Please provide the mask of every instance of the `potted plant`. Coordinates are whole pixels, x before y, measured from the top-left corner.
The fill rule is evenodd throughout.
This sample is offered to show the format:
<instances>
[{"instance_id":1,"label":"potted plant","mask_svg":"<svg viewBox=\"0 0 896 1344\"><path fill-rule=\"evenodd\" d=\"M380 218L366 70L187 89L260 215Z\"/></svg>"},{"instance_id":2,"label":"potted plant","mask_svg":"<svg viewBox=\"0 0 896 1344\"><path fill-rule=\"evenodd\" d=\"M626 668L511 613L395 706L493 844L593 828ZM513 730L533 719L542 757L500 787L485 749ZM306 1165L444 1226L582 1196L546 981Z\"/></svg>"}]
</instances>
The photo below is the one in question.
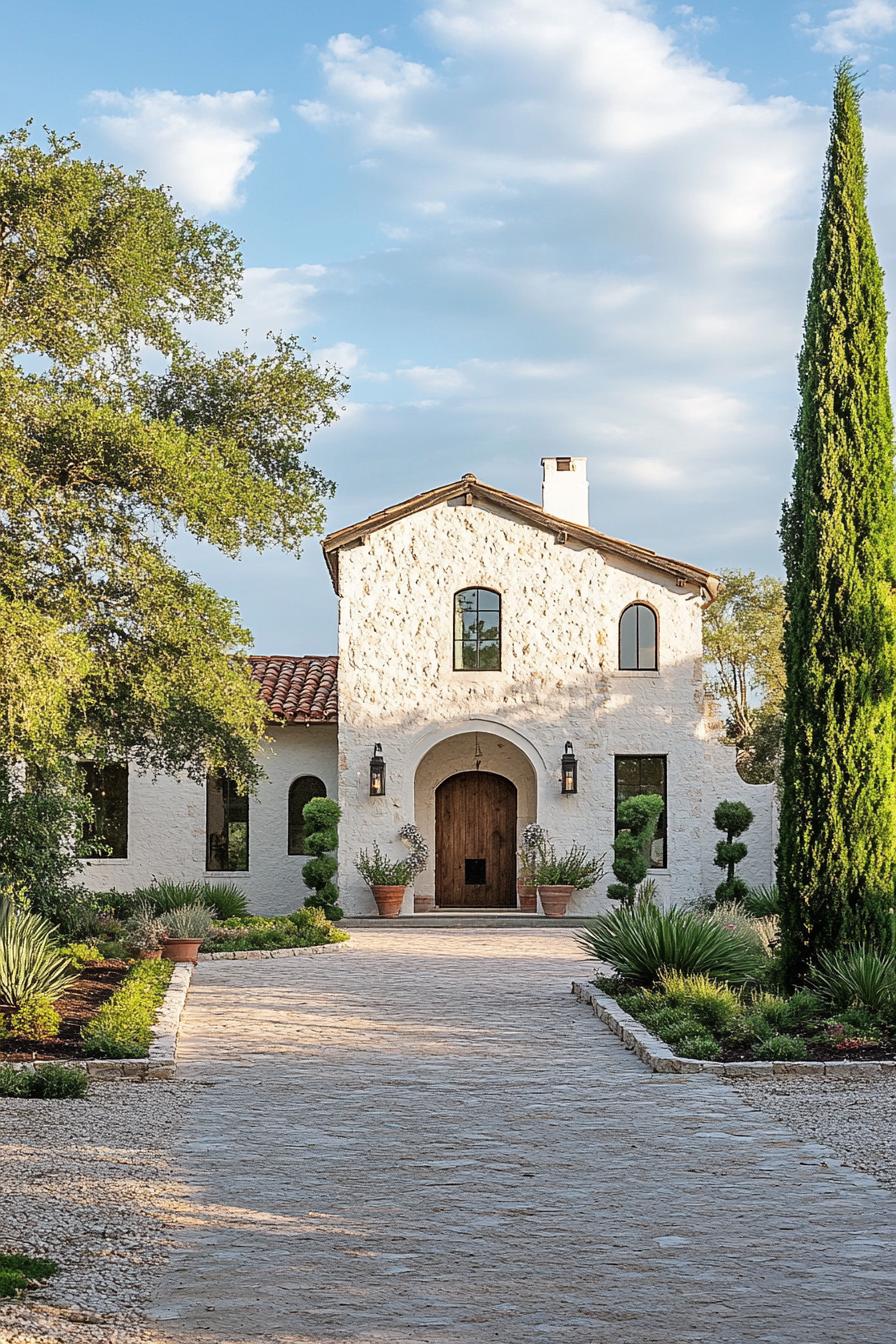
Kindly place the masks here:
<instances>
[{"instance_id":1,"label":"potted plant","mask_svg":"<svg viewBox=\"0 0 896 1344\"><path fill-rule=\"evenodd\" d=\"M591 887L603 876L605 856L593 856L582 846L575 845L561 855L557 855L553 845L546 839L535 868L537 891L545 917L560 918L566 915L570 897L576 891Z\"/></svg>"},{"instance_id":2,"label":"potted plant","mask_svg":"<svg viewBox=\"0 0 896 1344\"><path fill-rule=\"evenodd\" d=\"M125 940L129 948L141 959L159 959L161 955L161 946L167 935L166 923L148 902L140 902L124 925Z\"/></svg>"},{"instance_id":3,"label":"potted plant","mask_svg":"<svg viewBox=\"0 0 896 1344\"><path fill-rule=\"evenodd\" d=\"M519 911L529 913L535 913L537 909L537 887L536 874L537 864L547 842L547 835L543 828L536 823L529 823L524 829L521 847L518 854L518 867L517 890Z\"/></svg>"},{"instance_id":4,"label":"potted plant","mask_svg":"<svg viewBox=\"0 0 896 1344\"><path fill-rule=\"evenodd\" d=\"M166 933L162 945L162 955L173 962L197 962L199 946L207 937L214 920L214 912L208 907L198 902L179 907L167 913L164 918Z\"/></svg>"},{"instance_id":5,"label":"potted plant","mask_svg":"<svg viewBox=\"0 0 896 1344\"><path fill-rule=\"evenodd\" d=\"M383 854L375 841L371 851L361 851L356 861L357 870L370 887L377 905L379 916L383 918L396 918L400 912L406 888L413 875L412 864L409 859L392 860Z\"/></svg>"}]
</instances>

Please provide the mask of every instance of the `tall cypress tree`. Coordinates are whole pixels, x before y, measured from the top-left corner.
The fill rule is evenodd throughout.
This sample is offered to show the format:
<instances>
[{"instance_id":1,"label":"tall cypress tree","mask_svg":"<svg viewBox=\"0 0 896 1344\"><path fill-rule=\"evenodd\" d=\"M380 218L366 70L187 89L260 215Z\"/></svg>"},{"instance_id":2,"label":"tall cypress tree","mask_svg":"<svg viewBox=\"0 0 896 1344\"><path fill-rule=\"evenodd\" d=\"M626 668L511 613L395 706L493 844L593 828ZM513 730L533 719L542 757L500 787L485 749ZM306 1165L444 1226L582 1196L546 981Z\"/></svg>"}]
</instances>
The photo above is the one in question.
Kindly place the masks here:
<instances>
[{"instance_id":1,"label":"tall cypress tree","mask_svg":"<svg viewBox=\"0 0 896 1344\"><path fill-rule=\"evenodd\" d=\"M896 704L896 510L893 473L893 424L886 369L886 313L882 275L866 210L866 171L857 82L848 62L838 67L820 221L799 365L800 409L794 432L796 455L792 494L783 511L781 534L789 615L784 642L787 681L778 862L785 974L793 982L821 950L862 939L881 941L886 935L896 867L896 780L894 776L894 708Z\"/></svg>"}]
</instances>

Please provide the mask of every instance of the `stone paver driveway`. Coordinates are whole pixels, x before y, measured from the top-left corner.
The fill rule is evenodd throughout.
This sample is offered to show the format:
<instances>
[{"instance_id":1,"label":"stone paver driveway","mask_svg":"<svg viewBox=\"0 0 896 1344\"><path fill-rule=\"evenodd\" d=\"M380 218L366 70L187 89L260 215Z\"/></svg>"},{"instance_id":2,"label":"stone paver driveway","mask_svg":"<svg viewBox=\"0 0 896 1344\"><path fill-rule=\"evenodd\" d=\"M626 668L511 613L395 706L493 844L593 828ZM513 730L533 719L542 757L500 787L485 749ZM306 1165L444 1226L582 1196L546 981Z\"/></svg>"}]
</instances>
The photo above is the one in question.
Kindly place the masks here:
<instances>
[{"instance_id":1,"label":"stone paver driveway","mask_svg":"<svg viewBox=\"0 0 896 1344\"><path fill-rule=\"evenodd\" d=\"M184 1246L171 1265L154 1313L159 1339L374 1344L527 1344L541 1340L559 1344L748 1344L890 1344L896 1335L895 1199L869 1179L844 1170L739 1099L719 1080L652 1076L568 993L570 978L584 967L566 930L404 931L385 927L354 933L350 950L306 958L203 964L194 982L181 1044L184 1077L200 1084L181 1152L189 1202L182 1217Z\"/></svg>"}]
</instances>

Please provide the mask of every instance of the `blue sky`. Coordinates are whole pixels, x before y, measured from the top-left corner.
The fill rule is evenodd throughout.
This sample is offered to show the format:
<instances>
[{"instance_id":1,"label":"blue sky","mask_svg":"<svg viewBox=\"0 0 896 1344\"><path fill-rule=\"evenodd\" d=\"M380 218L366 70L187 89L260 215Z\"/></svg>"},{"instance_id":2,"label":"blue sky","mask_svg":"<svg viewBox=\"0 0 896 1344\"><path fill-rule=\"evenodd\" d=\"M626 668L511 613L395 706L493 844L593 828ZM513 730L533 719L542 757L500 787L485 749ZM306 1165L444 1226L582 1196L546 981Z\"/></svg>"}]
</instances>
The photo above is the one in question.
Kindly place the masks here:
<instances>
[{"instance_id":1,"label":"blue sky","mask_svg":"<svg viewBox=\"0 0 896 1344\"><path fill-rule=\"evenodd\" d=\"M232 343L243 328L258 347L271 327L287 330L346 369L353 386L342 420L313 443L312 460L338 483L328 525L336 527L465 471L537 500L542 454L587 454L593 526L698 564L779 570L776 523L791 471L795 365L815 232L833 66L850 54L864 74L872 217L884 265L892 272L896 250L896 1L721 0L690 4L633 0L461 0L235 4L228 0L142 5L38 0L31 6L5 4L0 110L6 128L33 121L77 132L87 152L146 170L200 216L218 218L244 239L245 297L229 331L197 332L207 349ZM230 561L184 540L177 557L237 601L259 651L305 653L335 651L336 605L315 540L300 558L271 552Z\"/></svg>"}]
</instances>

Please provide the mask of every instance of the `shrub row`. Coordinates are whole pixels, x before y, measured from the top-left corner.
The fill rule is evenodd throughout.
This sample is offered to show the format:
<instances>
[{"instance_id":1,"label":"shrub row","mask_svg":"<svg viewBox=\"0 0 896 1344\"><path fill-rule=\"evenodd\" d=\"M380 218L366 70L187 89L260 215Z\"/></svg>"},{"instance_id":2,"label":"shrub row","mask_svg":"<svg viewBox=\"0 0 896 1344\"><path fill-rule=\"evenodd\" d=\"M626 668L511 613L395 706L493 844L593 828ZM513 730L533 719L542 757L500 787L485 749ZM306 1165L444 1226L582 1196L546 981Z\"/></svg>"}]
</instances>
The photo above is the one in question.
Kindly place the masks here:
<instances>
[{"instance_id":1,"label":"shrub row","mask_svg":"<svg viewBox=\"0 0 896 1344\"><path fill-rule=\"evenodd\" d=\"M200 948L204 951L228 951L273 950L298 947L318 946L347 940L349 935L326 918L322 909L315 907L303 907L290 915L265 917L255 916L228 919L214 926Z\"/></svg>"},{"instance_id":2,"label":"shrub row","mask_svg":"<svg viewBox=\"0 0 896 1344\"><path fill-rule=\"evenodd\" d=\"M83 1070L49 1062L33 1070L17 1070L8 1065L0 1067L0 1097L25 1097L43 1099L67 1099L84 1097L88 1089L89 1082L87 1074Z\"/></svg>"},{"instance_id":3,"label":"shrub row","mask_svg":"<svg viewBox=\"0 0 896 1344\"><path fill-rule=\"evenodd\" d=\"M112 1058L136 1058L147 1055L151 1037L151 1030L157 1010L165 994L173 969L173 962L145 960L135 964L116 991L103 1005L97 1014L82 1030L82 1040L86 1054Z\"/></svg>"}]
</instances>

